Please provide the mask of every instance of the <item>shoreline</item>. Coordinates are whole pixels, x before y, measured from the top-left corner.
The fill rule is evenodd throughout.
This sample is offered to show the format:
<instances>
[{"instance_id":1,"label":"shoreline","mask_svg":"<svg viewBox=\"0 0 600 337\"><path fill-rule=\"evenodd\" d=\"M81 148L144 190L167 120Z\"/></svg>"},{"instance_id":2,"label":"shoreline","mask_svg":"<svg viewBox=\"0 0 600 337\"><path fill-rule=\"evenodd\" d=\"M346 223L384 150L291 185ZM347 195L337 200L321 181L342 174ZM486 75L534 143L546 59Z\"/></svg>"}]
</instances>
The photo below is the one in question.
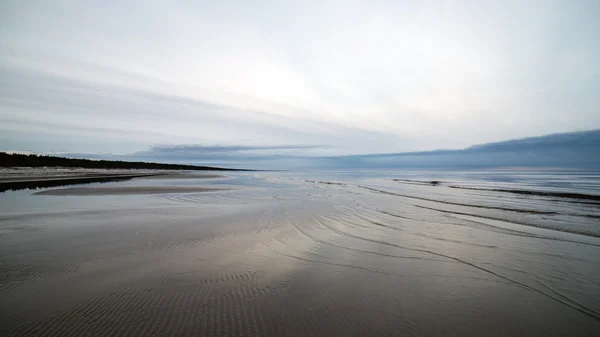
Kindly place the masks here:
<instances>
[{"instance_id":1,"label":"shoreline","mask_svg":"<svg viewBox=\"0 0 600 337\"><path fill-rule=\"evenodd\" d=\"M600 328L600 243L597 222L600 210L593 204L573 204L572 200L445 187L462 184L466 177L461 173L432 176L384 172L377 176L348 174L227 174L223 181L198 179L207 175L195 172L111 171L104 174L161 174L116 183L83 185L0 194L0 253L3 273L0 285L0 299L6 308L0 329L0 336L140 336L173 334L183 336L396 336L400 335L437 336L593 336ZM505 176L508 183L491 185L496 188L510 188L518 177L523 186L552 186L559 180L571 186L599 184L585 174L569 176L543 173L527 177L515 172ZM86 174L86 178L102 175L90 170L24 170L13 174L12 180L70 173ZM485 186L499 178L496 174L470 181L469 186ZM391 179L442 181L441 186L415 183L401 184ZM227 191L205 191L210 187Z\"/></svg>"},{"instance_id":2,"label":"shoreline","mask_svg":"<svg viewBox=\"0 0 600 337\"><path fill-rule=\"evenodd\" d=\"M223 178L226 176L221 175L209 174L203 175L197 174L185 174L182 172L166 172L162 171L152 172L126 173L107 173L103 173L96 170L93 172L87 172L82 170L59 175L52 175L48 173L39 175L25 175L21 177L0 177L0 193L8 191L29 190L34 190L46 188L95 183L99 182L102 183L125 181L137 178L145 178L149 177L164 178L181 178L208 179Z\"/></svg>"}]
</instances>

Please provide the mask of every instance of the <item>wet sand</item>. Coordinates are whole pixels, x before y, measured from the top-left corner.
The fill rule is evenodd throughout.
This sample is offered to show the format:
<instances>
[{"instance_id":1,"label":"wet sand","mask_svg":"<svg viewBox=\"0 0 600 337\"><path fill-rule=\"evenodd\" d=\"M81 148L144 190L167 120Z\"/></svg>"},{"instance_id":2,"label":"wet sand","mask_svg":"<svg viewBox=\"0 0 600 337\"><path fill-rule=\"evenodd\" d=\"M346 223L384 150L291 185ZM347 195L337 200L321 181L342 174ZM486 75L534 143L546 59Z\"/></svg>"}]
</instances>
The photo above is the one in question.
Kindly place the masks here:
<instances>
[{"instance_id":1,"label":"wet sand","mask_svg":"<svg viewBox=\"0 0 600 337\"><path fill-rule=\"evenodd\" d=\"M5 169L0 171L0 192L28 189L32 190L45 188L85 184L101 182L102 183L125 181L133 179L173 179L177 180L188 179L194 180L207 179L226 178L222 175L212 174L200 174L182 171L146 170L142 171L128 170L71 169L67 170L37 169L31 169L11 170ZM187 192L183 189L180 193Z\"/></svg>"},{"instance_id":2,"label":"wet sand","mask_svg":"<svg viewBox=\"0 0 600 337\"><path fill-rule=\"evenodd\" d=\"M91 188L87 187L54 189L37 192L36 195L76 196L109 195L129 195L152 194L181 193L206 192L224 191L229 189L219 188L200 187L186 186L136 186L132 187L95 187Z\"/></svg>"},{"instance_id":3,"label":"wet sand","mask_svg":"<svg viewBox=\"0 0 600 337\"><path fill-rule=\"evenodd\" d=\"M0 170L0 183L4 184L7 183L30 182L45 181L54 181L76 179L112 178L130 178L148 176L156 176L162 174L168 174L168 172L155 170L156 171L147 170L143 171L135 170L112 170L90 169L54 169L50 168L46 169L37 168L23 168L19 169L4 169Z\"/></svg>"},{"instance_id":4,"label":"wet sand","mask_svg":"<svg viewBox=\"0 0 600 337\"><path fill-rule=\"evenodd\" d=\"M458 190L435 185L401 184L385 178L375 181L329 181L272 177L260 183L263 187L206 193L192 190L161 195L100 195L70 199L69 205L11 210L0 217L0 336L10 336L597 336L600 329L600 239L594 235L594 217L599 211L598 206L524 196L521 200L491 191ZM128 190L148 182L135 181L90 188L66 188L70 190ZM22 198L40 203L60 201L62 192L50 190ZM183 188L168 180L156 180L155 188ZM241 178L254 183L250 175ZM100 203L92 208L90 200Z\"/></svg>"}]
</instances>

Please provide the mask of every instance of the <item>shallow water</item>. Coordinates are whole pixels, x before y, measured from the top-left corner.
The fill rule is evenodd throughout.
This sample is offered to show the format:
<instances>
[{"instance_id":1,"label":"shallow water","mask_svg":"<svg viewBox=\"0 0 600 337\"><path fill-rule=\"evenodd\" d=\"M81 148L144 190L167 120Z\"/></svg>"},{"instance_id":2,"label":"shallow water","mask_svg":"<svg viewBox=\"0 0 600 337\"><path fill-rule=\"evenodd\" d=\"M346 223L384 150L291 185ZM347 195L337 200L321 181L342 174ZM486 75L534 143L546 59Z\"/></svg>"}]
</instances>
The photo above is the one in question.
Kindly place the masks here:
<instances>
[{"instance_id":1,"label":"shallow water","mask_svg":"<svg viewBox=\"0 0 600 337\"><path fill-rule=\"evenodd\" d=\"M147 178L81 187L130 187L201 186L233 189L228 191L189 193L79 196L33 195L38 190L0 193L0 336L401 336L597 336L600 329L600 200L600 172L496 170L492 171L384 171L227 173L228 179L173 179ZM535 194L514 193L526 190Z\"/></svg>"}]
</instances>

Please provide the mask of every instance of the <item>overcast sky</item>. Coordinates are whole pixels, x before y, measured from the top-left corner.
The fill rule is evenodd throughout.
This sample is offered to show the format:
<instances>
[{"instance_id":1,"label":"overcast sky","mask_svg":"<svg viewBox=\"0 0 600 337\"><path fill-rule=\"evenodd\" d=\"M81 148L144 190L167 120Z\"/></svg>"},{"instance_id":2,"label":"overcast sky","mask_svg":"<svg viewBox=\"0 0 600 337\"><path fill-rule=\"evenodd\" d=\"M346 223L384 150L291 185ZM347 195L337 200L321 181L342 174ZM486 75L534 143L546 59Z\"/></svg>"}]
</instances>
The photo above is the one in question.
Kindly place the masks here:
<instances>
[{"instance_id":1,"label":"overcast sky","mask_svg":"<svg viewBox=\"0 0 600 337\"><path fill-rule=\"evenodd\" d=\"M64 1L4 0L0 2L0 149L48 152L131 153L159 146L190 145L238 149L242 146L288 153L337 154L370 153L466 147L472 144L560 132L600 128L600 1L281 1Z\"/></svg>"}]
</instances>

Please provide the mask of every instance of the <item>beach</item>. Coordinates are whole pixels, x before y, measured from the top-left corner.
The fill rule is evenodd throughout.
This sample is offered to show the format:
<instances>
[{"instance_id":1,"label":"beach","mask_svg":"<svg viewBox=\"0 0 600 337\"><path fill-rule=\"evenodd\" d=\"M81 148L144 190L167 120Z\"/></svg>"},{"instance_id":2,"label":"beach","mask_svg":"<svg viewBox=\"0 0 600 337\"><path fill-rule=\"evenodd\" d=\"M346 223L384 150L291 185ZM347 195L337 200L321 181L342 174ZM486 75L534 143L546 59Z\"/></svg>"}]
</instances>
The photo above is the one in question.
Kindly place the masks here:
<instances>
[{"instance_id":1,"label":"beach","mask_svg":"<svg viewBox=\"0 0 600 337\"><path fill-rule=\"evenodd\" d=\"M597 336L600 326L600 175L596 172L409 172L250 172L157 174L150 172L116 181L1 192L0 196L0 336Z\"/></svg>"}]
</instances>

